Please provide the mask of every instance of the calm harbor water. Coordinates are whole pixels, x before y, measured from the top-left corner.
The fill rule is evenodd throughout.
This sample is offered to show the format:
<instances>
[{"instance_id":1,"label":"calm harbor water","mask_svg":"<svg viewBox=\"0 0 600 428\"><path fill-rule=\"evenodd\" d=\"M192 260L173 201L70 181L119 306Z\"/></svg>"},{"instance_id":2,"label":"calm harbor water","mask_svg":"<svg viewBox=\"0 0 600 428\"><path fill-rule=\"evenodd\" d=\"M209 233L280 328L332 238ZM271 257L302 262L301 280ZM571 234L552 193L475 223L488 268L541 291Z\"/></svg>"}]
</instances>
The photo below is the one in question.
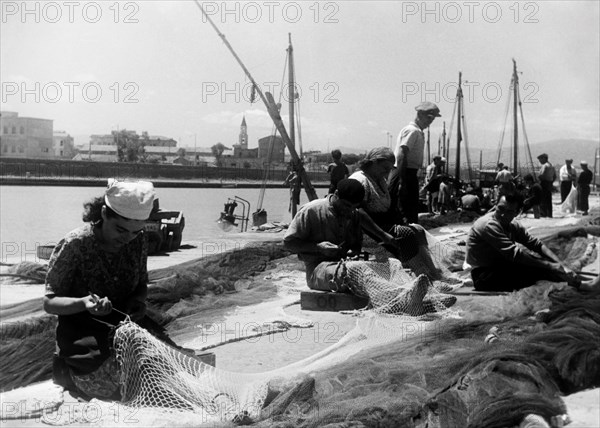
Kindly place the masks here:
<instances>
[{"instance_id":1,"label":"calm harbor water","mask_svg":"<svg viewBox=\"0 0 600 428\"><path fill-rule=\"evenodd\" d=\"M6 263L16 263L22 261L36 261L36 246L54 244L68 232L82 224L81 216L83 209L83 203L103 193L104 187L96 187L0 186L0 238L1 248L0 261ZM220 242L235 240L236 236L243 237L238 228L225 232L219 228L216 222L227 198L240 197L250 202L250 213L256 211L259 193L259 189L239 189L233 188L207 189L158 188L157 192L162 210L182 210L186 221L182 244L189 242ZM292 219L288 212L289 190L285 188L266 190L262 206L267 212L269 222L275 221L288 222ZM326 193L327 189L316 189L320 197ZM308 202L304 192L301 196L301 204ZM237 206L235 214L241 214L241 206Z\"/></svg>"}]
</instances>

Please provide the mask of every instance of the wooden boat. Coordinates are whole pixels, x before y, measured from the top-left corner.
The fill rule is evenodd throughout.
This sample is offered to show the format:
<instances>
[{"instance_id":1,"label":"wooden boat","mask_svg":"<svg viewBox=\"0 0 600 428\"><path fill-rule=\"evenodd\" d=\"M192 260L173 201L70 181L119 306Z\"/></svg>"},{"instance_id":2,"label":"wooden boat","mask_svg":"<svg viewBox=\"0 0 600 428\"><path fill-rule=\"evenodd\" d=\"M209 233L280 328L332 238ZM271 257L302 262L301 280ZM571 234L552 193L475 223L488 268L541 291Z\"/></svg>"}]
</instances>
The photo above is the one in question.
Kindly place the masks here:
<instances>
[{"instance_id":1,"label":"wooden boat","mask_svg":"<svg viewBox=\"0 0 600 428\"><path fill-rule=\"evenodd\" d=\"M53 251L55 247L54 245L38 245L36 249L36 254L38 259L47 260L49 260Z\"/></svg>"}]
</instances>

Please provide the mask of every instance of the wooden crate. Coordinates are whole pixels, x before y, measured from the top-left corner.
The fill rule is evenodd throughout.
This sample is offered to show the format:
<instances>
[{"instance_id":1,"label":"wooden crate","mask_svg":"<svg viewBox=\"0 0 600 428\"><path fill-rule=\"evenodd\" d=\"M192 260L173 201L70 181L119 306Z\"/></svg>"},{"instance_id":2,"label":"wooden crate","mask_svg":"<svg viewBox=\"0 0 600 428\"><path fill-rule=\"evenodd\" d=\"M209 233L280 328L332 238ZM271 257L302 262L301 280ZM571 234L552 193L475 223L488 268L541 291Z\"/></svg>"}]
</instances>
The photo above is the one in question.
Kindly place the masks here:
<instances>
[{"instance_id":1,"label":"wooden crate","mask_svg":"<svg viewBox=\"0 0 600 428\"><path fill-rule=\"evenodd\" d=\"M356 296L352 294L320 291L310 291L308 292L301 292L301 309L305 310L320 311L335 311L360 309L366 307L368 303L368 299Z\"/></svg>"}]
</instances>

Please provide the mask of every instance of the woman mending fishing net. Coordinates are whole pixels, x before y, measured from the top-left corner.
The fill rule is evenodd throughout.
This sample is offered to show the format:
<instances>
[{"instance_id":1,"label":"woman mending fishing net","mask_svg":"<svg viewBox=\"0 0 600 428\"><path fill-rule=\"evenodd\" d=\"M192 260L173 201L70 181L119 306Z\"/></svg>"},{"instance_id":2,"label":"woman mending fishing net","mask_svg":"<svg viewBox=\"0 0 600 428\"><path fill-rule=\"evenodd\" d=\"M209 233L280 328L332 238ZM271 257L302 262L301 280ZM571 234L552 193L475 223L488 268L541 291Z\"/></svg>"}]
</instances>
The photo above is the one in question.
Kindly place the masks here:
<instances>
[{"instance_id":1,"label":"woman mending fishing net","mask_svg":"<svg viewBox=\"0 0 600 428\"><path fill-rule=\"evenodd\" d=\"M58 353L54 368L55 380L67 387L75 387L81 392L92 397L119 397L119 370L112 351L112 329L128 316L134 321L143 318L146 309L145 302L147 290L147 243L143 231L145 222L152 211L155 194L152 182L123 182L111 181L104 195L84 204L83 220L87 224L70 232L56 246L49 262L49 269L46 280L45 311L59 316L56 334Z\"/></svg>"},{"instance_id":2,"label":"woman mending fishing net","mask_svg":"<svg viewBox=\"0 0 600 428\"><path fill-rule=\"evenodd\" d=\"M365 196L360 208L363 230L371 237L377 240L378 236L384 235L394 241L394 245L385 244L384 247L400 260L404 266L411 269L416 274L427 274L431 280L441 279L442 273L431 257L424 229L417 224L403 225L400 214L393 204L387 179L394 167L395 157L391 149L383 146L370 150L359 165L359 170L353 173L349 178L360 181L365 190Z\"/></svg>"}]
</instances>

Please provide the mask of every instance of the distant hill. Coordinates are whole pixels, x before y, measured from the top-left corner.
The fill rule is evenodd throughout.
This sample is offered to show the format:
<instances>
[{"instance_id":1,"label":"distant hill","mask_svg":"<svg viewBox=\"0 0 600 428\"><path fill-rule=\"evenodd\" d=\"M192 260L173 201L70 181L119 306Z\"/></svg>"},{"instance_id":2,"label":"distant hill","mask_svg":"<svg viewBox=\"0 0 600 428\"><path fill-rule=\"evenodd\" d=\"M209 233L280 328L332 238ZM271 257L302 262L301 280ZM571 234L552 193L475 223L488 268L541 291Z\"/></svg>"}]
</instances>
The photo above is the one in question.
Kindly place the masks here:
<instances>
[{"instance_id":1,"label":"distant hill","mask_svg":"<svg viewBox=\"0 0 600 428\"><path fill-rule=\"evenodd\" d=\"M364 154L370 149L362 148L348 147L342 146L337 147L331 148L331 150L337 149L341 151L344 154L351 154L349 153L356 154Z\"/></svg>"},{"instance_id":2,"label":"distant hill","mask_svg":"<svg viewBox=\"0 0 600 428\"><path fill-rule=\"evenodd\" d=\"M531 145L532 153L534 157L543 152L547 153L550 158L550 162L563 164L565 159L574 159L574 165L577 166L581 160L585 160L593 167L594 156L597 150L600 145L599 141L576 139L569 139L567 140L553 140Z\"/></svg>"},{"instance_id":3,"label":"distant hill","mask_svg":"<svg viewBox=\"0 0 600 428\"><path fill-rule=\"evenodd\" d=\"M559 139L530 144L530 148L533 159L534 165L537 166L537 156L542 153L548 153L550 162L557 167L564 164L565 159L572 158L574 161L574 166L578 167L580 160L586 160L592 169L594 162L594 154L600 145L600 141L577 139ZM497 149L491 149L470 148L471 163L473 167L478 167L480 162L480 153L484 168L490 167L496 164L497 156ZM502 153L501 161L506 163L512 156L509 146L505 143ZM455 150L450 149L450 164L454 164L455 154ZM464 151L461 154L461 164L466 162ZM525 147L520 145L519 149L522 153ZM525 159L520 153L519 158Z\"/></svg>"},{"instance_id":4,"label":"distant hill","mask_svg":"<svg viewBox=\"0 0 600 428\"><path fill-rule=\"evenodd\" d=\"M557 139L530 144L530 148L534 163L537 167L537 155L544 153L548 153L550 162L557 166L564 164L564 160L568 158L573 158L576 168L581 160L586 160L593 169L594 154L600 145L599 141L579 139ZM495 165L497 157L497 149L484 149L470 147L471 164L475 167L479 166L481 151L482 164L485 166ZM363 154L369 149L365 148L347 147L342 146L332 148L331 150L336 148L345 153ZM505 164L512 155L510 150L509 143L505 142L503 148L501 159ZM450 154L450 164L454 164L455 152L451 147ZM461 154L461 164L466 162L464 150ZM518 149L522 152L525 148L521 143ZM519 155L522 160L523 156Z\"/></svg>"}]
</instances>

